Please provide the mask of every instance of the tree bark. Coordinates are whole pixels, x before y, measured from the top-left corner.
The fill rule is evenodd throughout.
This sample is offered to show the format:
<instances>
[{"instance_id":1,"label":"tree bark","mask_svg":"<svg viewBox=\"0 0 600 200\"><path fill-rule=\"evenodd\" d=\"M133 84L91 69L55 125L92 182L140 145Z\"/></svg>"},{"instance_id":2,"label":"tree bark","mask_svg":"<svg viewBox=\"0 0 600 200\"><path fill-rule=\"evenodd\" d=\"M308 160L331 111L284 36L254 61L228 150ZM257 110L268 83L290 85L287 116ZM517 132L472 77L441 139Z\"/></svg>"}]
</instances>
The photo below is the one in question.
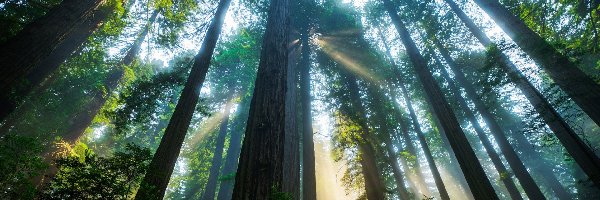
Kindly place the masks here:
<instances>
[{"instance_id":1,"label":"tree bark","mask_svg":"<svg viewBox=\"0 0 600 200\"><path fill-rule=\"evenodd\" d=\"M300 94L302 110L302 150L303 158L302 173L303 179L302 177L303 199L306 200L316 200L316 188L315 165L315 157L313 136L312 121L311 93L310 76L310 59L309 32L307 28L301 33L302 55L299 65L300 73L300 80L301 94Z\"/></svg>"},{"instance_id":2,"label":"tree bark","mask_svg":"<svg viewBox=\"0 0 600 200\"><path fill-rule=\"evenodd\" d=\"M479 112L486 123L505 157L510 167L519 181L525 192L530 199L545 199L544 195L529 173L514 149L510 144L504 132L498 123L494 118L494 116L487 108L481 99L477 95L473 86L467 81L465 76L461 72L456 64L450 55L447 49L443 48L439 42L435 39L434 43L437 49L440 51L446 62L452 69L459 84L463 86L469 99L470 99L474 102L476 110ZM465 101L460 94L458 88L454 82L449 76L445 68L440 66L442 75L448 82L457 97L461 97L459 103L462 105L466 112L471 112ZM472 120L471 124L477 122L476 118Z\"/></svg>"},{"instance_id":3,"label":"tree bark","mask_svg":"<svg viewBox=\"0 0 600 200\"><path fill-rule=\"evenodd\" d=\"M285 155L290 155L285 151L286 137L285 121L287 82L289 27L290 18L289 11L289 0L273 0L270 5L265 33L263 41L254 92L251 103L244 142L242 147L233 195L233 199L239 200L256 199L271 199L283 196L291 196L290 191L286 191L284 187L284 172ZM288 149L292 151L298 151L298 149Z\"/></svg>"},{"instance_id":4,"label":"tree bark","mask_svg":"<svg viewBox=\"0 0 600 200\"><path fill-rule=\"evenodd\" d=\"M435 111L448 137L450 143L456 155L473 195L477 199L498 199L493 188L476 156L458 122L453 112L440 89L433 78L431 73L427 68L427 62L420 53L414 41L410 38L410 34L401 20L395 7L389 0L383 0L384 5L390 16L396 28L405 47L410 59L414 66L420 81L423 86L429 103Z\"/></svg>"},{"instance_id":5,"label":"tree bark","mask_svg":"<svg viewBox=\"0 0 600 200\"><path fill-rule=\"evenodd\" d=\"M285 128L284 161L283 186L283 190L288 192L292 199L300 199L300 138L297 121L298 115L297 91L299 77L296 69L297 65L296 61L299 56L299 45L290 41L288 47L287 84L285 111Z\"/></svg>"},{"instance_id":6,"label":"tree bark","mask_svg":"<svg viewBox=\"0 0 600 200\"><path fill-rule=\"evenodd\" d=\"M234 123L231 127L230 140L225 161L221 174L222 176L231 177L221 181L217 198L219 200L230 200L233 192L233 187L234 179L231 175L235 175L237 168L239 155L241 150L242 132L244 129L248 115L248 109L249 98L245 96L238 106L237 111L238 113Z\"/></svg>"},{"instance_id":7,"label":"tree bark","mask_svg":"<svg viewBox=\"0 0 600 200\"><path fill-rule=\"evenodd\" d=\"M570 61L569 58L559 52L540 36L532 30L519 18L513 14L496 0L475 0L474 2L486 12L512 39L525 52L544 69L554 82L556 82L596 124L600 126L600 95L600 85L578 68L576 64ZM594 181L597 187L600 187L600 171L597 170L595 175L591 177ZM599 160L596 164L600 164Z\"/></svg>"},{"instance_id":8,"label":"tree bark","mask_svg":"<svg viewBox=\"0 0 600 200\"><path fill-rule=\"evenodd\" d=\"M202 45L198 53L195 58L190 74L179 99L174 112L167 127L156 152L151 162L144 178L136 195L135 199L162 199L163 197L182 145L198 101L200 90L206 76L215 47L219 37L227 10L230 4L231 0L220 0L216 10L215 15L208 29Z\"/></svg>"},{"instance_id":9,"label":"tree bark","mask_svg":"<svg viewBox=\"0 0 600 200\"><path fill-rule=\"evenodd\" d=\"M105 9L100 7L106 0L65 0L57 6L49 10L47 14L29 24L15 36L0 45L0 63L2 63L0 69L0 121L4 120L6 116L14 110L20 97L13 95L21 95L19 89L23 86L27 87L26 76L41 61L45 59L76 29L77 24L83 23L90 18L96 9Z\"/></svg>"},{"instance_id":10,"label":"tree bark","mask_svg":"<svg viewBox=\"0 0 600 200\"><path fill-rule=\"evenodd\" d=\"M219 177L219 172L221 168L221 164L223 159L223 155L224 145L226 137L228 130L227 131L228 126L230 111L232 104L230 99L228 99L223 111L224 117L220 124L219 133L216 139L215 149L212 160L210 169L209 170L209 176L203 193L201 199L206 200L214 200L217 185L217 181Z\"/></svg>"},{"instance_id":11,"label":"tree bark","mask_svg":"<svg viewBox=\"0 0 600 200\"><path fill-rule=\"evenodd\" d=\"M564 147L585 172L595 185L596 187L600 187L600 159L594 153L578 136L574 131L543 96L540 92L536 90L533 86L511 61L508 58L505 54L501 54L498 62L502 68L508 72L508 76L518 89L519 88L555 134ZM458 6L453 0L445 0L446 2L477 39L485 46L495 45L491 41L473 22ZM577 80L576 77L571 80ZM591 93L593 91L585 91Z\"/></svg>"}]
</instances>

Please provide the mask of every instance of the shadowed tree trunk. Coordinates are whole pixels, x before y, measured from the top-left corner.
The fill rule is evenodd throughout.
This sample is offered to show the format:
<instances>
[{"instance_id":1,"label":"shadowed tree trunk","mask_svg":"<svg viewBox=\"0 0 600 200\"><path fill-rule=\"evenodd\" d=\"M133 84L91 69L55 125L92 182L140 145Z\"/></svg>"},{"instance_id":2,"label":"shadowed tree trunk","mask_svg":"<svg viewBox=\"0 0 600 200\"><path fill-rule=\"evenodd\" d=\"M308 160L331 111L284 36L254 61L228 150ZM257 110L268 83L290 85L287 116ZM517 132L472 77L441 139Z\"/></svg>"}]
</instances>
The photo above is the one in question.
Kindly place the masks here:
<instances>
[{"instance_id":1,"label":"shadowed tree trunk","mask_svg":"<svg viewBox=\"0 0 600 200\"><path fill-rule=\"evenodd\" d=\"M227 129L229 120L230 111L232 103L230 98L226 103L223 112L224 117L220 125L219 133L216 139L215 149L212 160L210 169L209 170L209 176L201 198L201 199L206 200L214 200L217 185L217 181L219 177L219 172L221 168L221 165L223 158L222 156L223 154L224 145L227 133Z\"/></svg>"},{"instance_id":2,"label":"shadowed tree trunk","mask_svg":"<svg viewBox=\"0 0 600 200\"><path fill-rule=\"evenodd\" d=\"M568 94L587 115L598 125L600 125L600 94L600 85L578 68L576 64L570 61L569 58L559 52L540 36L532 30L519 18L513 14L496 0L475 0L473 1L486 12L512 39L524 51L543 68L546 73L561 87L564 92ZM596 169L597 173L591 176L597 187L600 187L600 170ZM600 166L600 161L596 160L596 167Z\"/></svg>"},{"instance_id":3,"label":"shadowed tree trunk","mask_svg":"<svg viewBox=\"0 0 600 200\"><path fill-rule=\"evenodd\" d=\"M387 154L386 159L392 169L393 176L397 187L396 189L399 195L400 199L411 199L405 185L404 184L404 175L400 168L398 161L399 160L396 152L395 152L393 143L391 137L393 131L390 128L387 121L384 110L382 106L386 103L382 101L384 95L373 86L370 85L366 87L367 89L367 96L372 98L368 105L373 111L373 117L380 126L381 134L383 134L383 141L385 145L385 150Z\"/></svg>"},{"instance_id":4,"label":"shadowed tree trunk","mask_svg":"<svg viewBox=\"0 0 600 200\"><path fill-rule=\"evenodd\" d=\"M542 192L529 173L514 149L510 144L504 132L498 123L494 118L494 116L487 108L483 102L476 93L474 88L466 79L466 78L459 69L447 49L443 48L439 42L436 40L433 42L444 58L446 62L451 68L455 74L455 78L458 82L465 90L468 98L474 102L476 110L479 112L486 123L510 166L525 192L530 199L543 199L545 198ZM449 83L449 85L453 85L454 94L455 93L460 96L459 90L450 78L445 68L440 66L442 75ZM467 105L463 98L461 104ZM464 109L470 111L468 107L463 107Z\"/></svg>"},{"instance_id":5,"label":"shadowed tree trunk","mask_svg":"<svg viewBox=\"0 0 600 200\"><path fill-rule=\"evenodd\" d=\"M292 188L285 188L283 183L288 175L284 174L285 155L292 155L284 150L298 151L298 149L289 149L285 147L287 137L286 128L286 104L288 56L289 30L290 21L289 12L289 0L273 0L269 6L268 17L261 52L254 92L251 103L244 142L242 146L239 164L237 171L233 199L239 200L256 199L270 199L285 195L290 195Z\"/></svg>"},{"instance_id":6,"label":"shadowed tree trunk","mask_svg":"<svg viewBox=\"0 0 600 200\"><path fill-rule=\"evenodd\" d=\"M309 30L307 28L302 31L301 35L302 55L299 65L300 73L300 82L301 92L300 94L302 110L302 150L303 158L302 173L303 179L302 177L303 199L306 200L316 200L316 188L315 165L315 157L313 136L312 121L311 93L310 76L310 54L311 54L309 42Z\"/></svg>"},{"instance_id":7,"label":"shadowed tree trunk","mask_svg":"<svg viewBox=\"0 0 600 200\"><path fill-rule=\"evenodd\" d=\"M248 97L243 97L243 99L238 106L237 111L238 113L234 123L231 128L229 147L227 151L227 155L225 161L221 174L223 178L221 181L217 198L219 200L230 200L233 192L234 178L238 163L238 159L240 154L241 148L241 142L245 125L248 117L248 106L250 98Z\"/></svg>"},{"instance_id":8,"label":"shadowed tree trunk","mask_svg":"<svg viewBox=\"0 0 600 200\"><path fill-rule=\"evenodd\" d=\"M213 53L221 31L226 12L230 4L231 0L220 0L217 7L214 18L210 24L200 50L196 56L189 76L164 134L137 193L135 199L143 200L152 199L162 199L164 194L177 159L179 155L181 147L197 104L200 91L208 70Z\"/></svg>"},{"instance_id":9,"label":"shadowed tree trunk","mask_svg":"<svg viewBox=\"0 0 600 200\"><path fill-rule=\"evenodd\" d=\"M348 87L350 107L355 117L360 128L360 138L355 138L359 152L359 157L362 168L362 172L364 179L367 199L372 200L381 200L385 199L385 193L386 189L382 179L380 171L377 164L375 151L370 140L373 137L366 122L366 111L361 102L358 85L354 76L344 72L341 72L343 75L345 83Z\"/></svg>"},{"instance_id":10,"label":"shadowed tree trunk","mask_svg":"<svg viewBox=\"0 0 600 200\"><path fill-rule=\"evenodd\" d=\"M287 85L285 111L285 129L284 160L283 186L284 190L290 195L292 199L300 199L300 138L297 121L298 116L297 90L299 77L296 69L298 65L296 63L300 54L299 43L290 42L288 46Z\"/></svg>"},{"instance_id":11,"label":"shadowed tree trunk","mask_svg":"<svg viewBox=\"0 0 600 200\"><path fill-rule=\"evenodd\" d=\"M419 79L423 86L429 103L432 107L447 135L450 143L454 151L468 183L473 195L477 199L498 199L493 188L476 156L459 124L457 119L436 82L427 68L427 62L420 53L415 43L410 37L409 33L399 16L396 7L388 0L383 0L384 5L390 16L395 27L398 32L405 47L408 55L415 68Z\"/></svg>"},{"instance_id":12,"label":"shadowed tree trunk","mask_svg":"<svg viewBox=\"0 0 600 200\"><path fill-rule=\"evenodd\" d=\"M46 15L34 21L26 26L16 35L0 45L0 121L3 121L7 115L13 111L17 105L17 101L22 97L21 87L29 87L26 79L26 75L31 72L33 68L46 58L73 32L78 32L77 25L93 18L93 14L96 9L109 9L107 8L100 8L106 0L64 0L63 2L49 10Z\"/></svg>"},{"instance_id":13,"label":"shadowed tree trunk","mask_svg":"<svg viewBox=\"0 0 600 200\"><path fill-rule=\"evenodd\" d=\"M544 97L540 92L536 90L533 86L511 61L508 58L505 54L501 53L499 56L498 64L508 72L508 76L512 81L523 93L547 124L569 153L584 171L598 188L600 184L600 159L594 153L577 135ZM490 46L494 45L491 41L473 22L458 6L453 0L445 0L446 2L454 12L467 27L470 31L480 42L483 46ZM580 79L576 76L568 76L571 81ZM584 92L593 93L590 89ZM536 62L542 63L540 60ZM600 115L600 112L595 113ZM586 78L582 77L584 81Z\"/></svg>"}]
</instances>

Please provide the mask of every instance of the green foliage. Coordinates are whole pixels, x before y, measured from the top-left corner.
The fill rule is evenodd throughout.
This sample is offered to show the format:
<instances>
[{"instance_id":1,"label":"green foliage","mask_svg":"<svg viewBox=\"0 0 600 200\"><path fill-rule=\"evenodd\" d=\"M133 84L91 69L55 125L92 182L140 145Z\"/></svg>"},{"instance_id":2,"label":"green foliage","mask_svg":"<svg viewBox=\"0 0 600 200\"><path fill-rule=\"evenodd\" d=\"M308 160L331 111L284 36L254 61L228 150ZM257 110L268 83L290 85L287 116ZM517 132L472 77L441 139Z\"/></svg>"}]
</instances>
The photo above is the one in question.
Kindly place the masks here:
<instances>
[{"instance_id":1,"label":"green foliage","mask_svg":"<svg viewBox=\"0 0 600 200\"><path fill-rule=\"evenodd\" d=\"M0 199L33 199L36 193L36 189L32 179L41 175L48 165L45 163L40 155L44 149L44 147L37 138L9 134L0 139Z\"/></svg>"},{"instance_id":2,"label":"green foliage","mask_svg":"<svg viewBox=\"0 0 600 200\"><path fill-rule=\"evenodd\" d=\"M294 199L292 194L291 193L283 192L278 189L280 187L274 186L271 187L271 193L270 195L271 199L276 200L292 200Z\"/></svg>"},{"instance_id":3,"label":"green foliage","mask_svg":"<svg viewBox=\"0 0 600 200\"><path fill-rule=\"evenodd\" d=\"M132 144L128 144L123 152L117 152L113 155L109 157L101 157L96 155L86 146L82 144L77 144L67 156L61 157L55 160L58 172L42 195L43 199L129 199L133 194L142 178L151 159L151 155L149 150Z\"/></svg>"}]
</instances>

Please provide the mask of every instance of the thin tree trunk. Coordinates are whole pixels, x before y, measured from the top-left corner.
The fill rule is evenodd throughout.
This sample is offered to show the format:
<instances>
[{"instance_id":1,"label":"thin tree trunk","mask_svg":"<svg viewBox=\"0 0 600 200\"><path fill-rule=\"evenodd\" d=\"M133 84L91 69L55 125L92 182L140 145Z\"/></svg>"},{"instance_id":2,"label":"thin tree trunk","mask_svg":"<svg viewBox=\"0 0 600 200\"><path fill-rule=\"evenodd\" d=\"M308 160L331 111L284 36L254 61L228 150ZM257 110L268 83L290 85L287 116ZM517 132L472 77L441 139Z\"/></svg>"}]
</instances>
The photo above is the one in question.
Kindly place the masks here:
<instances>
[{"instance_id":1,"label":"thin tree trunk","mask_svg":"<svg viewBox=\"0 0 600 200\"><path fill-rule=\"evenodd\" d=\"M570 61L569 58L559 52L540 36L532 30L519 18L513 14L496 0L475 0L473 1L486 12L512 39L524 51L536 61L552 79L555 82L561 87L563 91L569 95L577 104L596 124L600 125L600 93L600 85L578 68L576 64ZM600 168L595 168L596 173L592 174L588 174L595 183L597 187L600 187ZM600 161L597 157L594 166L596 167L600 166Z\"/></svg>"},{"instance_id":2,"label":"thin tree trunk","mask_svg":"<svg viewBox=\"0 0 600 200\"><path fill-rule=\"evenodd\" d=\"M302 177L303 200L316 200L316 188L315 165L315 156L313 136L312 121L311 93L310 76L310 59L309 32L307 28L301 33L302 55L299 66L300 72L300 80L301 94L300 94L302 110L302 152L303 154Z\"/></svg>"},{"instance_id":3,"label":"thin tree trunk","mask_svg":"<svg viewBox=\"0 0 600 200\"><path fill-rule=\"evenodd\" d=\"M486 133L480 125L476 117L469 107L465 99L460 95L460 91L454 84L454 83L442 68L442 74L443 78L447 80L450 89L452 93L453 98L459 105L463 110L466 117L474 128L476 133L478 137L482 143L486 152L489 156L500 177L501 181L503 182L507 189L512 199L523 199L514 182L510 173L504 165L500 157L494 148ZM545 199L539 190L541 196L536 199ZM537 189L537 185L533 184ZM507 177L502 177L507 174Z\"/></svg>"},{"instance_id":4,"label":"thin tree trunk","mask_svg":"<svg viewBox=\"0 0 600 200\"><path fill-rule=\"evenodd\" d=\"M238 106L237 110L238 114L233 125L231 129L229 147L227 151L227 155L225 159L225 163L221 173L222 177L228 177L221 181L217 198L219 200L230 200L233 192L234 178L235 173L237 169L238 161L241 149L241 144L245 123L248 117L248 109L249 97L244 97Z\"/></svg>"},{"instance_id":5,"label":"thin tree trunk","mask_svg":"<svg viewBox=\"0 0 600 200\"><path fill-rule=\"evenodd\" d=\"M462 85L466 92L468 97L474 102L476 110L479 112L486 123L510 166L525 192L530 199L545 199L545 198L539 187L535 182L529 173L514 149L510 144L504 132L498 123L494 118L492 114L487 108L483 102L476 93L474 88L466 79L461 71L457 71L458 67L450 55L447 49L443 48L439 42L436 39L434 42L437 48L453 71L456 79L460 85ZM463 106L466 112L470 112L470 110L466 103L460 94L458 88L450 78L445 68L440 66L442 75L448 82L455 94L463 100L459 101ZM477 122L477 120L473 118L472 123Z\"/></svg>"},{"instance_id":6,"label":"thin tree trunk","mask_svg":"<svg viewBox=\"0 0 600 200\"><path fill-rule=\"evenodd\" d=\"M222 28L223 21L231 0L220 0L216 10L215 15L208 29L202 45L196 57L188 79L180 96L174 112L162 138L159 146L151 162L144 178L136 195L135 199L162 199L163 197L182 145L198 101L200 91L210 64L211 59Z\"/></svg>"},{"instance_id":7,"label":"thin tree trunk","mask_svg":"<svg viewBox=\"0 0 600 200\"><path fill-rule=\"evenodd\" d=\"M233 195L233 199L239 200L256 199L271 199L281 195L291 196L289 188L284 188L284 173L285 155L291 155L284 150L298 151L298 149L285 149L287 133L285 128L287 80L289 29L290 16L289 9L289 0L276 0L271 2L268 14L266 29L264 36L254 92L251 103L244 142L242 147Z\"/></svg>"},{"instance_id":8,"label":"thin tree trunk","mask_svg":"<svg viewBox=\"0 0 600 200\"><path fill-rule=\"evenodd\" d=\"M410 38L410 34L401 20L394 5L388 0L383 0L385 6L396 28L405 47L410 59L414 66L418 76L424 88L429 103L435 111L448 137L450 143L456 155L473 195L477 199L498 199L493 188L476 156L458 122L453 112L440 89L433 78L431 73L427 68L427 62L420 53L414 41Z\"/></svg>"},{"instance_id":9,"label":"thin tree trunk","mask_svg":"<svg viewBox=\"0 0 600 200\"><path fill-rule=\"evenodd\" d=\"M352 114L357 117L357 122L360 128L360 138L356 138L355 141L357 143L359 151L359 157L362 168L362 172L364 179L367 199L372 200L381 200L385 199L385 193L386 189L382 179L380 171L377 164L375 151L370 140L373 137L366 122L366 110L361 103L359 92L359 88L357 83L355 77L345 72L341 72L343 75L349 91L349 98L351 105L351 110L356 114Z\"/></svg>"},{"instance_id":10,"label":"thin tree trunk","mask_svg":"<svg viewBox=\"0 0 600 200\"><path fill-rule=\"evenodd\" d=\"M384 110L384 108L380 107L384 105L383 98L383 94L371 85L366 86L367 90L367 96L372 98L368 105L373 111L373 117L380 126L380 129L383 135L383 141L385 145L385 150L387 153L386 157L391 168L396 185L396 189L399 195L400 199L406 200L407 199L411 199L404 183L404 177L403 173L400 169L397 153L395 152L393 143L391 137L392 131L388 125Z\"/></svg>"},{"instance_id":11,"label":"thin tree trunk","mask_svg":"<svg viewBox=\"0 0 600 200\"><path fill-rule=\"evenodd\" d=\"M26 81L26 75L41 61L47 58L68 35L76 29L77 24L84 22L105 2L105 0L64 0L63 2L48 11L46 15L36 20L29 24L15 36L0 45L0 63L2 63L0 69L0 121L3 121L7 115L11 113L15 108L19 99L13 95L20 95L18 89L29 84Z\"/></svg>"},{"instance_id":12,"label":"thin tree trunk","mask_svg":"<svg viewBox=\"0 0 600 200\"><path fill-rule=\"evenodd\" d=\"M541 116L563 145L568 152L585 172L595 185L599 188L600 182L600 159L594 153L578 136L558 113L543 96L540 92L536 90L533 86L511 61L508 58L504 53L499 56L499 65L507 71L509 77L518 89L519 88ZM491 41L455 3L451 0L445 0L456 14L467 27L474 36L485 46L495 45ZM579 80L575 76L571 76L572 80ZM585 91L591 93L593 91ZM594 95L600 95L599 93ZM600 114L599 112L595 114Z\"/></svg>"},{"instance_id":13,"label":"thin tree trunk","mask_svg":"<svg viewBox=\"0 0 600 200\"><path fill-rule=\"evenodd\" d=\"M210 169L209 170L209 176L201 199L206 200L214 200L218 177L220 176L219 172L220 172L222 160L223 160L223 156L224 145L227 133L227 128L229 123L229 119L230 111L232 104L230 98L225 105L223 113L224 117L220 124L219 133L216 139L215 149L212 160Z\"/></svg>"}]
</instances>

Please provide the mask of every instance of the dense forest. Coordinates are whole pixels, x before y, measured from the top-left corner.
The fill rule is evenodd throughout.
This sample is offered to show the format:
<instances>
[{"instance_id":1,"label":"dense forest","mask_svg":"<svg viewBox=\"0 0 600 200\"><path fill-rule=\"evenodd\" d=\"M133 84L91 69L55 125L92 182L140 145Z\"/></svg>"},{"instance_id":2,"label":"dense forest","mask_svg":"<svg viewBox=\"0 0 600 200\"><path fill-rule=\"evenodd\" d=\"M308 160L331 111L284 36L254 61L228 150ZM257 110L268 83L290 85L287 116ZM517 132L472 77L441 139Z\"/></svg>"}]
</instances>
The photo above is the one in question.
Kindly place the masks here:
<instances>
[{"instance_id":1,"label":"dense forest","mask_svg":"<svg viewBox=\"0 0 600 200\"><path fill-rule=\"evenodd\" d=\"M245 199L302 200L370 199L478 199L600 199L600 0L0 0L0 199L191 199L214 200Z\"/></svg>"}]
</instances>

